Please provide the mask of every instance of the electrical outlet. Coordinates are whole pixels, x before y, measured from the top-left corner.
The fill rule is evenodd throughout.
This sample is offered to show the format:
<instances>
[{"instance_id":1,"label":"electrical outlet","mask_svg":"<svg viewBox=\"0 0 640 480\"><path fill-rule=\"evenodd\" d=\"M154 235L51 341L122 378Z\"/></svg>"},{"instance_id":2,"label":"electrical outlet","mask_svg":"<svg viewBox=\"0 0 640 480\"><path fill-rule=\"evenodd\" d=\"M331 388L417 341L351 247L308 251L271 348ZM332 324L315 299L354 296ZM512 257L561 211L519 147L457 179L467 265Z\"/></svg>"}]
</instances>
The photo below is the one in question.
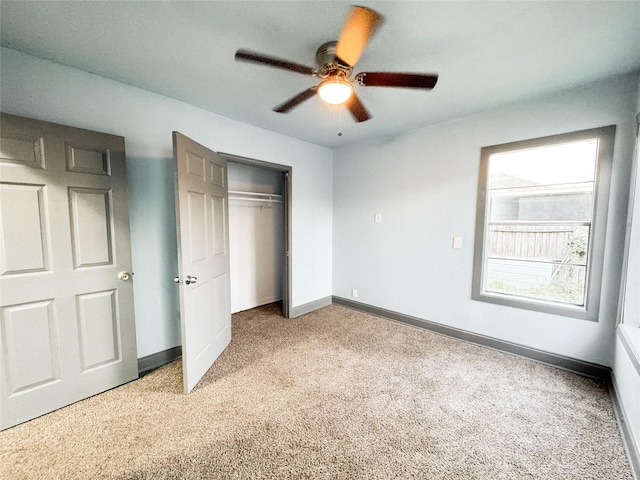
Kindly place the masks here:
<instances>
[{"instance_id":1,"label":"electrical outlet","mask_svg":"<svg viewBox=\"0 0 640 480\"><path fill-rule=\"evenodd\" d=\"M351 292L352 298L357 298L358 296L358 291L356 289L352 289L352 294Z\"/></svg>"}]
</instances>

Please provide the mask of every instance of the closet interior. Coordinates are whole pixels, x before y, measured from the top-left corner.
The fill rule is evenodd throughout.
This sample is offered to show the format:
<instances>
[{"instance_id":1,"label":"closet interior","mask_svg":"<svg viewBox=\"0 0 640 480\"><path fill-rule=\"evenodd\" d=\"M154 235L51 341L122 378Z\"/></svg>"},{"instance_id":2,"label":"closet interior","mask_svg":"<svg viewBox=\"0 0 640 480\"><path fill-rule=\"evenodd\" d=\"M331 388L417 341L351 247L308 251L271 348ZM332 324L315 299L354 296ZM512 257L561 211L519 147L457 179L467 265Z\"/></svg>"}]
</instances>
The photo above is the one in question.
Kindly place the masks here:
<instances>
[{"instance_id":1,"label":"closet interior","mask_svg":"<svg viewBox=\"0 0 640 480\"><path fill-rule=\"evenodd\" d=\"M230 266L231 302L231 312L233 313L269 303L282 301L285 282L284 275L284 256L285 244L284 240L285 172L229 161L228 166Z\"/></svg>"}]
</instances>

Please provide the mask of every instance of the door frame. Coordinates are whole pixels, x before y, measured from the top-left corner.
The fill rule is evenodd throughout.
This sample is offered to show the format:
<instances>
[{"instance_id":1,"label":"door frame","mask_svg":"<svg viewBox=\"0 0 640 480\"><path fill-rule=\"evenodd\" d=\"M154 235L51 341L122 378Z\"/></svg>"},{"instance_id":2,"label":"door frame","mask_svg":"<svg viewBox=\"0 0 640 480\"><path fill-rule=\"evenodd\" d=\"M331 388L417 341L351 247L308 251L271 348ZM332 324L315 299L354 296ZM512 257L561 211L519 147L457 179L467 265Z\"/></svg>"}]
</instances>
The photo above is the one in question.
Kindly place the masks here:
<instances>
[{"instance_id":1,"label":"door frame","mask_svg":"<svg viewBox=\"0 0 640 480\"><path fill-rule=\"evenodd\" d=\"M291 251L292 243L292 239L291 235L292 229L292 197L291 193L292 177L292 167L286 165L278 164L222 152L217 153L225 158L230 162L242 165L254 166L283 173L283 250L283 290L283 298L282 302L283 314L284 318L291 318L292 279L291 281L292 263Z\"/></svg>"}]
</instances>

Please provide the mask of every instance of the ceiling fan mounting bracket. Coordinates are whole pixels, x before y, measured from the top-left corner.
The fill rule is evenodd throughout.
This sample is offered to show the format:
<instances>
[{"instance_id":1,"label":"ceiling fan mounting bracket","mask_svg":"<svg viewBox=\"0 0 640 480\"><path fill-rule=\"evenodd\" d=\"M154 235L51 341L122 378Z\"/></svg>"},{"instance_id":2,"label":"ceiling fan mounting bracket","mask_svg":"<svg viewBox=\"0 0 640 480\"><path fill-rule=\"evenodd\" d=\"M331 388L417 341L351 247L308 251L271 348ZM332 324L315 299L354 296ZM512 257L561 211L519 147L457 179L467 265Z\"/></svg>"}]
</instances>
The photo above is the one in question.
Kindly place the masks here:
<instances>
[{"instance_id":1,"label":"ceiling fan mounting bracket","mask_svg":"<svg viewBox=\"0 0 640 480\"><path fill-rule=\"evenodd\" d=\"M349 80L351 75L352 69L347 67L345 67L336 62L331 62L320 66L315 75L320 78L327 78L333 76L343 76L345 80Z\"/></svg>"}]
</instances>

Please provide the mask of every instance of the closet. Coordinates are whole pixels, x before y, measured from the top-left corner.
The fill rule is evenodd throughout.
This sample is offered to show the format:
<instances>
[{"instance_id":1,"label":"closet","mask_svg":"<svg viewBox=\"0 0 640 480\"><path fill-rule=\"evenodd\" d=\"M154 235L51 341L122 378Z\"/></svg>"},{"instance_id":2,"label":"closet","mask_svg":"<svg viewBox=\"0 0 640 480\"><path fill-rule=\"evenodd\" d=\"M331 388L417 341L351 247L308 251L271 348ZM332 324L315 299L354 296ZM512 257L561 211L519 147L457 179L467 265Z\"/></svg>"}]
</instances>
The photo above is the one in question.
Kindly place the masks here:
<instances>
[{"instance_id":1,"label":"closet","mask_svg":"<svg viewBox=\"0 0 640 480\"><path fill-rule=\"evenodd\" d=\"M231 306L232 313L283 300L284 276L284 205L285 172L229 161L228 166L230 266Z\"/></svg>"}]
</instances>

